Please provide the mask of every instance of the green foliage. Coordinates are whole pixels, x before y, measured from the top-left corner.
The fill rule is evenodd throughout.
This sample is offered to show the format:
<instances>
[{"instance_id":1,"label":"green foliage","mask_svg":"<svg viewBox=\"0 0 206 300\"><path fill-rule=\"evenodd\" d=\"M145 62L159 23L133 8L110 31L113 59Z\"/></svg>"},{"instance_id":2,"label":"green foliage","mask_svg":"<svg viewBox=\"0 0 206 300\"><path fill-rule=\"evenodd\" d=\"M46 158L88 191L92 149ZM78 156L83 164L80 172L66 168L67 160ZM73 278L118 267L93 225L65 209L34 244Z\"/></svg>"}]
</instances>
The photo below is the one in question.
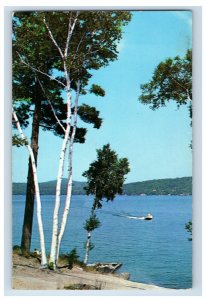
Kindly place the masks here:
<instances>
[{"instance_id":1,"label":"green foliage","mask_svg":"<svg viewBox=\"0 0 206 300\"><path fill-rule=\"evenodd\" d=\"M177 102L177 106L188 104L189 108L190 117L192 117L192 108L191 104L192 98L192 51L190 48L186 53L185 57L181 58L178 56L172 59L172 58L167 59L159 64L156 68L153 75L152 80L148 83L141 85L141 89L142 93L138 100L144 104L151 104L150 108L155 109L159 108L161 106L165 106L167 101L173 100Z\"/></svg>"},{"instance_id":2,"label":"green foliage","mask_svg":"<svg viewBox=\"0 0 206 300\"><path fill-rule=\"evenodd\" d=\"M188 233L190 233L190 238L189 239L191 242L192 238L192 221L190 220L189 222L185 224L185 228Z\"/></svg>"},{"instance_id":3,"label":"green foliage","mask_svg":"<svg viewBox=\"0 0 206 300\"><path fill-rule=\"evenodd\" d=\"M94 204L93 209L97 208L101 208L102 204L101 203L104 197L108 201L113 200L116 194L122 194L122 187L125 179L125 175L130 171L129 167L128 158L123 158L119 159L117 154L111 149L109 144L104 145L102 149L97 150L97 160L90 164L89 169L82 175L87 178L87 185L85 189L88 195L90 194L94 195Z\"/></svg>"},{"instance_id":4,"label":"green foliage","mask_svg":"<svg viewBox=\"0 0 206 300\"><path fill-rule=\"evenodd\" d=\"M89 245L88 251L89 249L89 252L95 248L94 242L93 244L91 241L91 239ZM84 243L84 247L86 250L87 244L87 242Z\"/></svg>"},{"instance_id":5,"label":"green foliage","mask_svg":"<svg viewBox=\"0 0 206 300\"><path fill-rule=\"evenodd\" d=\"M28 143L26 139L23 140L19 135L15 134L12 136L12 145L15 146L20 147L24 145L27 145Z\"/></svg>"},{"instance_id":6,"label":"green foliage","mask_svg":"<svg viewBox=\"0 0 206 300\"><path fill-rule=\"evenodd\" d=\"M13 248L13 253L17 254L22 255L21 247L18 245L14 245Z\"/></svg>"},{"instance_id":7,"label":"green foliage","mask_svg":"<svg viewBox=\"0 0 206 300\"><path fill-rule=\"evenodd\" d=\"M71 269L72 269L74 264L78 262L78 260L79 256L78 256L76 248L73 249L69 252L71 253L66 254L65 257L67 259L68 263L68 268Z\"/></svg>"},{"instance_id":8,"label":"green foliage","mask_svg":"<svg viewBox=\"0 0 206 300\"><path fill-rule=\"evenodd\" d=\"M41 102L41 118L40 125L45 130L49 130L62 137L64 133L62 129L57 123L49 104L47 98L51 99L52 104L59 119L65 126L66 116L66 109L62 95L63 86L58 85L55 81L36 71L31 69L26 65L21 62L24 61L42 72L53 75L55 69L57 74L56 78L65 84L65 79L63 75L63 62L56 47L49 37L47 28L44 23L44 17L59 46L63 51L66 44L69 22L73 23L77 15L77 11L60 11L36 12L15 12L13 19L13 98L15 105L15 110L23 127L27 127L29 123L29 119L33 114L33 105L37 102ZM122 36L122 26L124 26L130 21L131 17L130 12L122 11L81 11L78 16L75 28L72 35L66 62L70 76L72 89L76 91L76 82L79 78L81 82L81 93L85 94L86 88L92 75L92 69L96 70L117 59L117 45ZM79 107L79 116L85 123L93 123L95 128L100 128L102 121L99 117L99 112L87 105ZM83 143L85 140L86 129L80 127L76 133L75 142ZM104 90L98 85L93 84L88 92L101 96L105 95ZM44 89L44 93L41 88L40 82Z\"/></svg>"},{"instance_id":9,"label":"green foliage","mask_svg":"<svg viewBox=\"0 0 206 300\"><path fill-rule=\"evenodd\" d=\"M93 213L86 221L84 225L84 229L89 232L90 230L90 232L100 227L101 224L98 218L97 218L95 213Z\"/></svg>"},{"instance_id":10,"label":"green foliage","mask_svg":"<svg viewBox=\"0 0 206 300\"><path fill-rule=\"evenodd\" d=\"M99 116L99 111L97 111L95 107L92 107L86 104L82 104L78 109L78 114L82 120L86 123L92 123L94 127L95 128L99 129L100 128L102 123L102 119Z\"/></svg>"},{"instance_id":11,"label":"green foliage","mask_svg":"<svg viewBox=\"0 0 206 300\"><path fill-rule=\"evenodd\" d=\"M89 251L93 250L95 246L93 242L92 244L91 240L89 246Z\"/></svg>"},{"instance_id":12,"label":"green foliage","mask_svg":"<svg viewBox=\"0 0 206 300\"><path fill-rule=\"evenodd\" d=\"M105 96L105 92L99 85L93 84L90 89L90 93L93 93L98 96L104 97Z\"/></svg>"},{"instance_id":13,"label":"green foliage","mask_svg":"<svg viewBox=\"0 0 206 300\"><path fill-rule=\"evenodd\" d=\"M50 270L54 270L55 268L55 266L53 262L50 262L48 266L48 267Z\"/></svg>"},{"instance_id":14,"label":"green foliage","mask_svg":"<svg viewBox=\"0 0 206 300\"><path fill-rule=\"evenodd\" d=\"M102 283L98 283L96 280L95 285L86 284L82 283L74 284L68 286L64 286L64 289L67 290L101 290L102 288Z\"/></svg>"},{"instance_id":15,"label":"green foliage","mask_svg":"<svg viewBox=\"0 0 206 300\"><path fill-rule=\"evenodd\" d=\"M18 101L14 98L14 102L13 106L18 117L18 119L20 123L22 128L24 128L28 126L29 124L29 119L31 115L31 111L29 110L30 106L30 104L25 102L25 99L22 98L22 101L18 99ZM14 122L13 125L16 129L16 125ZM14 96L14 92L13 95Z\"/></svg>"},{"instance_id":16,"label":"green foliage","mask_svg":"<svg viewBox=\"0 0 206 300\"><path fill-rule=\"evenodd\" d=\"M192 233L192 221L189 221L189 222L185 224L185 229L190 233Z\"/></svg>"},{"instance_id":17,"label":"green foliage","mask_svg":"<svg viewBox=\"0 0 206 300\"><path fill-rule=\"evenodd\" d=\"M13 248L13 250L20 250L22 248L18 245L14 245Z\"/></svg>"},{"instance_id":18,"label":"green foliage","mask_svg":"<svg viewBox=\"0 0 206 300\"><path fill-rule=\"evenodd\" d=\"M88 232L87 242L84 245L85 248L88 253L92 250L94 249L94 245L91 241L91 232L100 227L101 224L99 220L96 216L95 211L93 208L90 216L86 221L84 225L84 229ZM86 265L87 263L87 261L83 261L85 262Z\"/></svg>"}]
</instances>

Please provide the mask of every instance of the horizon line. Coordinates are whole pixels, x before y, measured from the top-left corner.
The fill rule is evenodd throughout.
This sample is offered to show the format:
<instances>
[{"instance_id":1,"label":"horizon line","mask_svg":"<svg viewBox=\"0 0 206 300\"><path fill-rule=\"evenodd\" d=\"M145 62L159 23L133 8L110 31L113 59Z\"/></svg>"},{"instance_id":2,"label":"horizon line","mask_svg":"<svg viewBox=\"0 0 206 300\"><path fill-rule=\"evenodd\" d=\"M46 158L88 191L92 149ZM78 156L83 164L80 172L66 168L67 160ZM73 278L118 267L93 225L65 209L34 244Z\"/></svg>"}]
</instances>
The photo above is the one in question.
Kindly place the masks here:
<instances>
[{"instance_id":1,"label":"horizon line","mask_svg":"<svg viewBox=\"0 0 206 300\"><path fill-rule=\"evenodd\" d=\"M159 180L174 179L188 178L190 177L192 178L193 176L191 175L189 176L176 177L168 178L169 177L165 178L151 179L150 179L138 181L134 181L126 183L123 184L130 184L139 182L152 181ZM44 183L50 182L52 181L56 181L56 179L51 180L43 181L39 182L39 184ZM12 184L15 183L23 184L27 184L27 182L15 182L17 181L13 182L12 180ZM76 180L71 181L73 182L77 182L86 183L86 181ZM63 179L62 177L62 181L64 179L68 179L64 177Z\"/></svg>"}]
</instances>

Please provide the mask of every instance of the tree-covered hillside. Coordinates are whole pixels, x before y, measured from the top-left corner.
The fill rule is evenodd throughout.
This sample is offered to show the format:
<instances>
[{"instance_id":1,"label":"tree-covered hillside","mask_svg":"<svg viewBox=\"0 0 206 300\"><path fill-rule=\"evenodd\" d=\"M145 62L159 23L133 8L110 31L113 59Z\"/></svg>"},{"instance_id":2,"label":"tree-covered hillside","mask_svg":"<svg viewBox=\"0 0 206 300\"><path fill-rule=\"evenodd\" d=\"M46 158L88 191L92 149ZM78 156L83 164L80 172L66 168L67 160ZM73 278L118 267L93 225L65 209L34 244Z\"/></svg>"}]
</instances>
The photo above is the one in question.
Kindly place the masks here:
<instances>
[{"instance_id":1,"label":"tree-covered hillside","mask_svg":"<svg viewBox=\"0 0 206 300\"><path fill-rule=\"evenodd\" d=\"M152 180L140 182L131 183L127 184L124 185L124 193L130 195L139 195L143 194L150 195L169 195L167 194L176 195L180 195L182 194L187 195L191 195L192 193L192 177L182 177L184 178L166 179Z\"/></svg>"},{"instance_id":2,"label":"tree-covered hillside","mask_svg":"<svg viewBox=\"0 0 206 300\"><path fill-rule=\"evenodd\" d=\"M169 195L167 194L176 195L192 195L192 177L184 177L182 178L167 179L151 180L147 181L130 183L123 186L123 194L132 195L139 195L143 194L150 195ZM55 195L56 181L50 181L46 182L40 183L40 191L42 195ZM86 195L84 188L87 183L75 181L73 183L73 195ZM13 183L13 195L21 195L25 194L26 190L26 183ZM63 179L62 184L62 194L66 194L66 189L67 179Z\"/></svg>"},{"instance_id":3,"label":"tree-covered hillside","mask_svg":"<svg viewBox=\"0 0 206 300\"><path fill-rule=\"evenodd\" d=\"M40 190L41 195L55 195L56 187L56 182L55 180L53 181L43 182L39 184ZM72 191L74 195L85 194L86 194L84 187L87 184L83 182L73 181L73 186ZM13 183L13 194L16 195L22 195L26 193L26 183ZM66 195L67 179L63 179L62 182L62 195Z\"/></svg>"}]
</instances>

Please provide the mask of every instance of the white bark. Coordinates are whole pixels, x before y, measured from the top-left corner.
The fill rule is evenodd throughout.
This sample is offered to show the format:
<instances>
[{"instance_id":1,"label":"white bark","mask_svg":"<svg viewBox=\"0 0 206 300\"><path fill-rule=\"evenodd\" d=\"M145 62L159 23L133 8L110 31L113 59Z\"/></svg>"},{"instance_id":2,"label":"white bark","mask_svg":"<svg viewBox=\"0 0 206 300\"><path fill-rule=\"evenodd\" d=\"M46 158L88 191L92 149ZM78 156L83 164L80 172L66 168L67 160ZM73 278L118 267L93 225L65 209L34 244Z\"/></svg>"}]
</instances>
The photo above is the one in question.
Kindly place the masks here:
<instances>
[{"instance_id":1,"label":"white bark","mask_svg":"<svg viewBox=\"0 0 206 300\"><path fill-rule=\"evenodd\" d=\"M71 20L69 22L68 31L65 48L63 52L56 40L47 22L45 16L43 21L48 31L48 33L53 43L58 50L62 60L63 65L66 84L65 88L67 96L67 124L63 141L61 151L57 181L56 190L56 196L54 212L53 217L53 224L52 241L50 254L50 258L49 262L50 268L55 269L57 261L59 254L59 249L62 237L65 229L67 218L68 212L70 207L70 203L72 186L72 152L74 139L76 131L77 111L77 107L79 95L80 83L78 83L78 88L77 95L75 102L75 106L73 130L72 135L70 139L69 156L70 165L69 170L69 176L67 190L67 195L65 203L65 207L62 219L61 226L59 233L58 232L58 219L60 203L61 187L65 158L65 154L67 149L71 125L72 114L71 113L72 102L71 91L71 86L70 75L68 71L67 64L70 40L72 36L77 20L79 12L78 11L72 25Z\"/></svg>"},{"instance_id":2,"label":"white bark","mask_svg":"<svg viewBox=\"0 0 206 300\"><path fill-rule=\"evenodd\" d=\"M38 181L37 172L34 155L31 146L27 143L26 142L26 146L29 152L30 157L32 165L33 174L35 191L36 196L37 210L37 217L39 232L40 237L41 257L41 263L42 267L46 267L47 265L47 260L46 256L45 243L43 226L41 214L41 201L39 187ZM13 117L16 123L16 126L20 134L22 140L25 141L26 141L26 139L21 128L18 118L14 110L13 111Z\"/></svg>"},{"instance_id":3,"label":"white bark","mask_svg":"<svg viewBox=\"0 0 206 300\"><path fill-rule=\"evenodd\" d=\"M66 198L64 211L63 213L61 225L60 230L58 236L57 246L56 257L56 262L58 261L60 246L61 242L65 229L68 215L70 207L71 196L72 188L72 181L73 177L72 176L72 171L70 167L70 173L68 182L67 187L67 194Z\"/></svg>"},{"instance_id":4,"label":"white bark","mask_svg":"<svg viewBox=\"0 0 206 300\"><path fill-rule=\"evenodd\" d=\"M65 157L66 152L69 139L69 135L71 126L71 98L70 83L69 79L68 74L67 75L67 126L65 132L64 139L62 145L60 158L59 162L59 166L57 179L56 190L56 195L55 206L53 216L53 224L52 239L50 255L49 264L50 268L55 269L56 269L57 258L58 248L59 233L58 232L59 227L58 223L59 223L58 219L60 203L61 189L61 185L63 174L64 169ZM64 72L67 73L67 68Z\"/></svg>"},{"instance_id":5,"label":"white bark","mask_svg":"<svg viewBox=\"0 0 206 300\"><path fill-rule=\"evenodd\" d=\"M58 237L57 251L56 254L56 262L58 261L60 246L61 242L65 229L67 221L68 214L69 212L71 199L72 189L73 171L72 173L73 163L73 148L74 140L76 132L77 124L77 116L78 104L80 89L80 81L78 81L77 88L75 103L74 110L74 119L72 135L71 134L69 149L69 175L67 187L67 193L66 198L64 211L63 213L61 225Z\"/></svg>"},{"instance_id":6,"label":"white bark","mask_svg":"<svg viewBox=\"0 0 206 300\"><path fill-rule=\"evenodd\" d=\"M65 157L69 136L70 129L70 125L68 123L65 133L64 139L62 145L60 158L59 165L56 188L56 195L55 206L53 216L53 224L52 239L50 255L49 264L51 268L55 269L56 267L56 253L57 249L58 229L58 218L60 203L61 189L61 185L64 167Z\"/></svg>"},{"instance_id":7,"label":"white bark","mask_svg":"<svg viewBox=\"0 0 206 300\"><path fill-rule=\"evenodd\" d=\"M49 264L50 268L55 269L56 269L57 246L58 244L58 223L59 223L58 219L60 203L61 189L61 185L63 174L64 169L65 157L66 152L69 139L69 135L71 126L71 93L69 84L68 82L67 99L67 126L65 132L64 139L62 145L59 163L59 167L58 171L56 189L56 193L55 206L53 216L53 223L52 240L50 254Z\"/></svg>"},{"instance_id":8,"label":"white bark","mask_svg":"<svg viewBox=\"0 0 206 300\"><path fill-rule=\"evenodd\" d=\"M91 233L92 232L88 231L88 235L86 245L86 251L84 260L84 264L87 264L88 262L89 253L90 241L91 237Z\"/></svg>"},{"instance_id":9,"label":"white bark","mask_svg":"<svg viewBox=\"0 0 206 300\"><path fill-rule=\"evenodd\" d=\"M71 18L69 23L68 34L66 44L64 53L64 57L67 58L69 45L70 41L74 28L76 24L79 13L77 10L76 16L74 20L73 24L71 24Z\"/></svg>"}]
</instances>

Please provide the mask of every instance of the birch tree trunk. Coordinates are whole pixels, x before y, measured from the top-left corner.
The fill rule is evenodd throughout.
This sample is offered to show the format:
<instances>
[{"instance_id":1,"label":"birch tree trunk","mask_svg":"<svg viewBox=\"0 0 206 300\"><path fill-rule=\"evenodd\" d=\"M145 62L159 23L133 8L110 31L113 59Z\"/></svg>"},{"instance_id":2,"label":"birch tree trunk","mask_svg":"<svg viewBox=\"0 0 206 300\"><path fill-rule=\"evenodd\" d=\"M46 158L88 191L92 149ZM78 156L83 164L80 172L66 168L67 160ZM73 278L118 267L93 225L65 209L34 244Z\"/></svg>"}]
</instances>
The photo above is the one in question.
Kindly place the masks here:
<instances>
[{"instance_id":1,"label":"birch tree trunk","mask_svg":"<svg viewBox=\"0 0 206 300\"><path fill-rule=\"evenodd\" d=\"M33 175L32 165L30 157L29 156L28 169L27 183L26 198L25 206L24 219L23 223L22 232L21 245L22 253L25 254L30 252L31 242L32 231L33 221L35 194L34 180ZM37 165L38 147L39 131L39 127L41 110L41 101L38 100L40 99L35 99L35 106L32 125L31 146L34 155L35 161L36 167Z\"/></svg>"},{"instance_id":2,"label":"birch tree trunk","mask_svg":"<svg viewBox=\"0 0 206 300\"><path fill-rule=\"evenodd\" d=\"M50 255L49 264L49 268L55 270L56 268L57 263L58 243L58 239L59 235L58 230L59 229L58 222L59 209L60 205L61 187L62 178L64 169L65 157L66 152L69 139L70 130L71 126L71 105L72 99L70 87L70 82L69 75L67 72L66 64L64 63L66 81L67 83L67 126L65 132L64 139L62 145L60 158L56 189L56 196L54 212L53 217L53 224L52 239Z\"/></svg>"},{"instance_id":3,"label":"birch tree trunk","mask_svg":"<svg viewBox=\"0 0 206 300\"><path fill-rule=\"evenodd\" d=\"M84 264L87 264L88 262L89 253L90 241L91 237L91 233L92 232L88 231L88 235L86 245L86 251L84 260Z\"/></svg>"},{"instance_id":4,"label":"birch tree trunk","mask_svg":"<svg viewBox=\"0 0 206 300\"><path fill-rule=\"evenodd\" d=\"M63 140L61 152L59 164L59 168L57 180L56 191L56 196L54 212L53 217L53 224L52 239L50 255L49 264L50 269L56 269L56 256L58 236L58 218L60 203L61 189L61 185L64 167L65 157L68 142L70 130L70 124L68 124L65 133L64 140Z\"/></svg>"},{"instance_id":5,"label":"birch tree trunk","mask_svg":"<svg viewBox=\"0 0 206 300\"><path fill-rule=\"evenodd\" d=\"M64 51L64 53L58 44L52 33L49 26L46 21L45 16L43 20L48 32L50 37L53 43L59 52L62 60L64 71L65 78L66 82L66 86L65 86L67 97L67 126L65 132L64 139L62 145L60 158L59 165L57 181L56 190L56 195L55 206L53 216L53 223L52 240L50 254L49 265L50 269L56 269L56 261L58 250L58 240L59 236L58 231L58 219L60 203L61 189L61 185L64 167L65 160L65 156L67 148L69 137L71 125L71 107L72 103L71 88L70 75L67 66L66 61L68 57L68 53L70 41L77 19L79 13L77 13L75 18L73 24L71 24L71 19L69 22L68 33L66 41L66 45ZM72 186L72 176L69 181Z\"/></svg>"},{"instance_id":6,"label":"birch tree trunk","mask_svg":"<svg viewBox=\"0 0 206 300\"><path fill-rule=\"evenodd\" d=\"M62 219L60 230L58 236L58 241L56 255L56 262L58 261L60 246L61 242L65 229L67 221L68 214L69 212L71 199L72 191L73 170L73 148L74 140L76 132L77 124L77 118L78 104L80 89L80 79L77 84L77 89L75 102L74 109L74 120L72 134L70 139L69 152L69 175L67 187L67 193L66 197L65 206L63 214Z\"/></svg>"},{"instance_id":7,"label":"birch tree trunk","mask_svg":"<svg viewBox=\"0 0 206 300\"><path fill-rule=\"evenodd\" d=\"M22 139L22 140L26 142L26 146L28 150L30 155L33 173L34 183L35 192L36 196L37 210L37 219L39 231L40 238L41 256L41 266L43 267L47 267L47 260L46 256L45 243L43 226L41 214L41 201L39 187L38 181L37 172L34 155L31 147L26 140L21 128L18 118L14 110L13 111L13 117L16 123L16 126L19 132Z\"/></svg>"}]
</instances>

